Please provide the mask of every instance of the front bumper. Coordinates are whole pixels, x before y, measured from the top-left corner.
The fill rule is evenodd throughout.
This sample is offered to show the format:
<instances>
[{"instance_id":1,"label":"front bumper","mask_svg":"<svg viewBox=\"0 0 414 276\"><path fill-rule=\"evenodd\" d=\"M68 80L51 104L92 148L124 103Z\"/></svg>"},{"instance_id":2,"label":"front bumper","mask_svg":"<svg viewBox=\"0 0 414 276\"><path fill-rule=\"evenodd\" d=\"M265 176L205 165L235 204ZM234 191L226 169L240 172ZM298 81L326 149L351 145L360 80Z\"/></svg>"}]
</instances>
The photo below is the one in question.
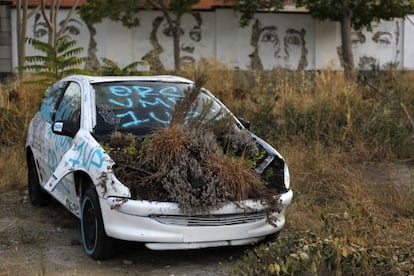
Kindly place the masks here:
<instances>
[{"instance_id":1,"label":"front bumper","mask_svg":"<svg viewBox=\"0 0 414 276\"><path fill-rule=\"evenodd\" d=\"M157 250L178 249L186 249L248 244L260 241L268 235L278 232L282 229L285 223L285 209L291 202L294 193L290 190L280 196L282 210L278 213L272 214L276 219L274 225L268 224L264 205L257 201L249 200L243 202L243 208L238 204L228 204L217 210L210 212L208 216L184 216L176 203L129 200L120 203L118 198L111 197L106 199L100 197L100 203L106 234L111 237L122 240L144 242L148 248Z\"/></svg>"}]
</instances>

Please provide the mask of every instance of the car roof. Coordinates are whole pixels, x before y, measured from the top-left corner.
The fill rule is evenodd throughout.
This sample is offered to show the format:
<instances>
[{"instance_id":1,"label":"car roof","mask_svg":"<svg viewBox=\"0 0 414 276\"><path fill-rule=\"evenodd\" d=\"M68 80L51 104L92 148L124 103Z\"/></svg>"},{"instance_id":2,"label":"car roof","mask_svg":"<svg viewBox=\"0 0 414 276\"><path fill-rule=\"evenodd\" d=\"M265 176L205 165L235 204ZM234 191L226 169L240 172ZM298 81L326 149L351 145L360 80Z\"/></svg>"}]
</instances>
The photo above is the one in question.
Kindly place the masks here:
<instances>
[{"instance_id":1,"label":"car roof","mask_svg":"<svg viewBox=\"0 0 414 276\"><path fill-rule=\"evenodd\" d=\"M73 75L64 78L63 81L68 80L79 80L83 79L88 81L91 83L112 82L123 81L152 81L182 83L193 83L193 81L187 79L182 77L170 75L165 75L143 76L97 76L77 75Z\"/></svg>"}]
</instances>

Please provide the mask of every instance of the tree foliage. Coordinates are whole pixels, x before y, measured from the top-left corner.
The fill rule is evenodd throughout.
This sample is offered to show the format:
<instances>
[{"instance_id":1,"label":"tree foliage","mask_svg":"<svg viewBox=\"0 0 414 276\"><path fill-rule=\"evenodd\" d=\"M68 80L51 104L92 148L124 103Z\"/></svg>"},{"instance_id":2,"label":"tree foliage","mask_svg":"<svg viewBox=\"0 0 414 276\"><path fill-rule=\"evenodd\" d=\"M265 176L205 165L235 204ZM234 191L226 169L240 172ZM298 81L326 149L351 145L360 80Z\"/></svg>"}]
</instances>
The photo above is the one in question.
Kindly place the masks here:
<instances>
[{"instance_id":1,"label":"tree foliage","mask_svg":"<svg viewBox=\"0 0 414 276\"><path fill-rule=\"evenodd\" d=\"M134 27L139 25L140 21L138 15L140 8L138 0L106 0L102 1L98 0L90 0L80 7L79 12L81 16L84 21L92 24L99 23L105 18L107 18L113 21L122 22L123 25L127 27Z\"/></svg>"},{"instance_id":2,"label":"tree foliage","mask_svg":"<svg viewBox=\"0 0 414 276\"><path fill-rule=\"evenodd\" d=\"M350 71L354 69L353 55L351 45L351 29L360 30L365 27L370 31L372 22L378 22L381 20L388 20L405 17L408 13L414 10L414 1L410 0L403 1L399 0L322 0L298 0L296 4L305 6L313 17L322 20L327 20L339 22L341 26L341 50L345 71L349 77Z\"/></svg>"},{"instance_id":3,"label":"tree foliage","mask_svg":"<svg viewBox=\"0 0 414 276\"><path fill-rule=\"evenodd\" d=\"M355 30L359 30L365 27L366 28L370 29L372 22L379 22L381 19L388 20L405 17L409 12L413 11L414 5L414 1L388 0L343 0L339 1L335 0L326 0L322 1L318 0L298 0L296 5L304 5L313 17L322 20L327 20L340 22L345 17L349 16L351 19L351 25Z\"/></svg>"},{"instance_id":4,"label":"tree foliage","mask_svg":"<svg viewBox=\"0 0 414 276\"><path fill-rule=\"evenodd\" d=\"M110 59L101 57L103 64L101 68L101 74L105 76L130 76L143 75L141 74L143 73L138 70L138 66L143 65L145 65L145 62L139 61L137 61L133 62L122 68L114 61Z\"/></svg>"},{"instance_id":5,"label":"tree foliage","mask_svg":"<svg viewBox=\"0 0 414 276\"><path fill-rule=\"evenodd\" d=\"M87 71L76 68L87 60L87 57L78 57L83 51L83 47L77 47L77 41L72 39L69 35L65 35L58 38L56 42L56 46L54 47L50 44L34 38L27 38L26 42L41 53L41 54L25 57L26 65L22 67L25 70L33 71L38 75L42 77L38 82L48 82L55 81L63 77L71 74L88 73Z\"/></svg>"},{"instance_id":6,"label":"tree foliage","mask_svg":"<svg viewBox=\"0 0 414 276\"><path fill-rule=\"evenodd\" d=\"M250 1L240 0L236 0L234 3L234 10L240 12L241 15L239 23L240 23L240 26L244 27L248 25L250 21L254 18L254 13L261 11L276 11L283 8L284 2L283 0L254 0ZM225 2L234 2L229 0L225 0Z\"/></svg>"}]
</instances>

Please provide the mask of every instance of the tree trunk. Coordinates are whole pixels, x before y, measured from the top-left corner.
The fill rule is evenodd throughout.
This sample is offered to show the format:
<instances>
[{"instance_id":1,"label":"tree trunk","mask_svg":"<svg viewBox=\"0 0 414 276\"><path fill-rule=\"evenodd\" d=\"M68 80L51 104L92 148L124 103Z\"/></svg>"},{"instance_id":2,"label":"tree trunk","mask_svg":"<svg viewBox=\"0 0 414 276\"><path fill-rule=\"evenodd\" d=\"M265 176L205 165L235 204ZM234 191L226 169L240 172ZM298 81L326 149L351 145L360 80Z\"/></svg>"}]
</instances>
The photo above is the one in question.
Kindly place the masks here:
<instances>
[{"instance_id":1,"label":"tree trunk","mask_svg":"<svg viewBox=\"0 0 414 276\"><path fill-rule=\"evenodd\" d=\"M353 70L354 68L354 62L352 50L351 35L352 25L352 13L350 12L345 14L344 15L341 19L340 23L341 31L341 44L343 63L345 74L347 78L350 78Z\"/></svg>"},{"instance_id":2,"label":"tree trunk","mask_svg":"<svg viewBox=\"0 0 414 276\"><path fill-rule=\"evenodd\" d=\"M26 55L26 44L25 40L27 35L27 21L30 16L28 14L28 2L27 0L23 0L23 15L21 19L21 39L20 37L21 43L21 47L19 55L20 63L21 61L21 66L23 66L25 61ZM21 69L21 75L22 77L23 72Z\"/></svg>"},{"instance_id":3,"label":"tree trunk","mask_svg":"<svg viewBox=\"0 0 414 276\"><path fill-rule=\"evenodd\" d=\"M25 62L26 54L26 44L27 26L27 22L30 17L34 15L39 8L39 6L35 7L29 14L28 0L16 0L16 8L17 12L16 16L17 38L18 62L18 68L19 78L22 78L24 70L23 67Z\"/></svg>"},{"instance_id":4,"label":"tree trunk","mask_svg":"<svg viewBox=\"0 0 414 276\"><path fill-rule=\"evenodd\" d=\"M49 30L49 44L54 46L53 47L55 50L56 48L56 35L57 29L56 31L57 25L57 9L56 5L57 5L54 0L52 0L50 4L50 14L49 18L51 22L51 27Z\"/></svg>"},{"instance_id":5,"label":"tree trunk","mask_svg":"<svg viewBox=\"0 0 414 276\"><path fill-rule=\"evenodd\" d=\"M22 35L22 19L21 21L22 13L22 4L20 0L16 0L16 17L17 37L17 41L18 61L18 68L19 78L23 78L23 70L24 58L23 54L24 42L24 38Z\"/></svg>"},{"instance_id":6,"label":"tree trunk","mask_svg":"<svg viewBox=\"0 0 414 276\"><path fill-rule=\"evenodd\" d=\"M65 19L61 25L59 31L56 30L57 34L56 35L57 38L61 37L65 31L70 20L71 19L73 18L76 13L76 10L79 4L79 1L81 0L75 0L72 4L71 10L68 13ZM58 10L60 7L60 3L57 7ZM58 12L59 11L55 12L58 13Z\"/></svg>"},{"instance_id":7,"label":"tree trunk","mask_svg":"<svg viewBox=\"0 0 414 276\"><path fill-rule=\"evenodd\" d=\"M28 0L17 0L16 3L17 12L16 16L17 36L18 63L18 68L19 78L22 78L24 70L23 67L25 62L26 52L26 40L25 42L27 31L27 21L30 16L32 16L28 14Z\"/></svg>"}]
</instances>

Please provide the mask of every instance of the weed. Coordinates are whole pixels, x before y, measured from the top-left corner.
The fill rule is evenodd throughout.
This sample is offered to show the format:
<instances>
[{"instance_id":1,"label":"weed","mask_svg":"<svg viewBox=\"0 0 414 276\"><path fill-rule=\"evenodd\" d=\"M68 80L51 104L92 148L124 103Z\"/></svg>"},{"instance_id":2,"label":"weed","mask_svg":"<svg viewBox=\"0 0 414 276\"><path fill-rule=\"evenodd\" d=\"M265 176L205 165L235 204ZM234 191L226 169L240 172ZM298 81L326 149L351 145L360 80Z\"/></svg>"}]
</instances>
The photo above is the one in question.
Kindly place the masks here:
<instances>
[{"instance_id":1,"label":"weed","mask_svg":"<svg viewBox=\"0 0 414 276\"><path fill-rule=\"evenodd\" d=\"M22 148L15 146L6 147L0 148L0 177L1 181L0 187L0 191L7 189L14 189L22 187L24 183L26 183L27 176L25 165L21 165L26 163L24 153Z\"/></svg>"},{"instance_id":2,"label":"weed","mask_svg":"<svg viewBox=\"0 0 414 276\"><path fill-rule=\"evenodd\" d=\"M242 274L276 274L283 265L291 272L329 274L379 274L408 275L414 271L413 216L413 176L396 181L393 177L402 173L394 167L395 161L406 161L400 165L411 175L414 151L410 119L414 113L414 74L410 72L384 71L380 74L368 76L366 80L356 83L346 80L341 72L327 70L319 72L290 72L279 70L267 72L246 72L228 69L217 61L205 60L197 68L206 72L208 77L205 85L221 99L235 114L252 122L252 130L278 148L287 160L291 174L291 187L294 192L294 200L287 210L286 231L289 235L280 239L276 244L267 244L251 252L236 265L236 271ZM194 150L184 156L190 163L180 163L187 169L171 171L169 177L175 179L176 175L207 178L212 181L208 188L200 189L200 193L217 195L208 204L222 204L231 190L240 190L240 195L231 198L243 198L248 192L247 185L239 187L234 182L226 191L220 184L220 177L233 179L233 174L243 162L252 163L246 155L232 150L233 145L238 145L238 140L213 138L219 132L209 129L196 134L177 126L167 133L157 133L159 140L126 140L127 152L132 154L131 160L146 161L145 166L120 166L121 162L114 167L115 173L127 177L121 181L140 183L141 178L153 186L145 191L138 185L130 190L142 198L166 195L166 191L156 177L162 177L147 168L158 168L161 155L170 160L177 158L201 136L204 143L202 150ZM0 118L0 127L6 130L0 132L0 143L9 145L1 149L0 160L0 172L1 188L25 187L25 172L19 173L24 163L23 145L27 125L40 101L40 88L17 82L7 82L0 85L0 107L6 115ZM214 174L200 176L200 168L194 161L211 154L210 165L216 166L214 157L232 167L228 171L217 168ZM115 160L124 144L122 140L105 148ZM180 197L179 190L171 184L169 188L175 197ZM141 153L145 149L153 159L146 160ZM224 159L215 154L221 151L229 153ZM182 202L192 202L193 195L186 198L181 198ZM193 189L184 182L178 184L185 189ZM189 71L182 73L192 79L194 73ZM251 175L245 171L244 179L250 179ZM190 173L188 164L197 169ZM265 172L265 176L271 178L273 173ZM245 181L255 187L254 180ZM198 206L207 203L199 201Z\"/></svg>"},{"instance_id":3,"label":"weed","mask_svg":"<svg viewBox=\"0 0 414 276\"><path fill-rule=\"evenodd\" d=\"M131 139L131 135L119 134L112 135L113 139L109 142L110 154L117 165L113 168L115 173L131 190L136 198L160 201L169 201L178 202L183 212L191 214L196 213L201 213L214 209L219 208L229 201L239 201L251 198L257 198L266 199L270 198L271 193L266 190L264 183L254 171L248 166L248 162L242 157L225 155L214 134L204 128L192 128L178 124L173 124L159 130L143 140ZM279 207L275 203L275 208Z\"/></svg>"}]
</instances>

